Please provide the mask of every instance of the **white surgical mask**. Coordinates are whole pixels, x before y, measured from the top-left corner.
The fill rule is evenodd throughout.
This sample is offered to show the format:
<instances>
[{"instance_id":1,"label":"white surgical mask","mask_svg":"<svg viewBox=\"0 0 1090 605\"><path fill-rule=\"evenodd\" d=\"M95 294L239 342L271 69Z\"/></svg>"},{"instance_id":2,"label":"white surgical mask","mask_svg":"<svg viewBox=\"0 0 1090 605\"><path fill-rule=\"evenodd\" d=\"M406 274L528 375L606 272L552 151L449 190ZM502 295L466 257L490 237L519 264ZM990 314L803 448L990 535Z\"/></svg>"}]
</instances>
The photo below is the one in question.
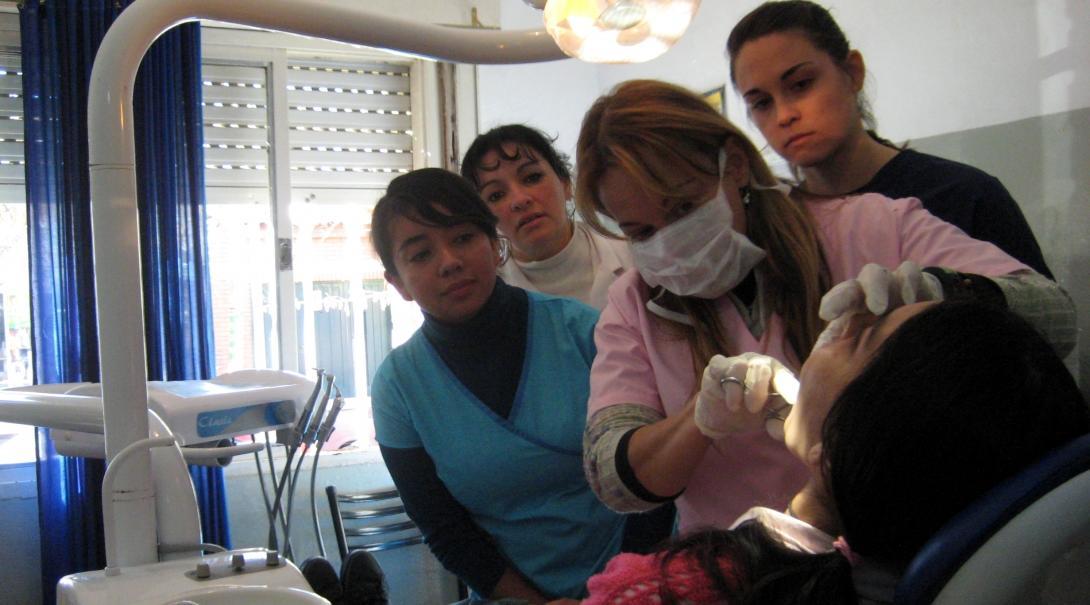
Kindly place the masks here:
<instances>
[{"instance_id":1,"label":"white surgical mask","mask_svg":"<svg viewBox=\"0 0 1090 605\"><path fill-rule=\"evenodd\" d=\"M645 240L630 242L635 265L643 278L650 286L660 286L677 295L711 299L718 298L732 289L764 258L765 252L732 228L732 213L720 180L716 196L693 211L661 229ZM725 158L720 156L720 173Z\"/></svg>"}]
</instances>

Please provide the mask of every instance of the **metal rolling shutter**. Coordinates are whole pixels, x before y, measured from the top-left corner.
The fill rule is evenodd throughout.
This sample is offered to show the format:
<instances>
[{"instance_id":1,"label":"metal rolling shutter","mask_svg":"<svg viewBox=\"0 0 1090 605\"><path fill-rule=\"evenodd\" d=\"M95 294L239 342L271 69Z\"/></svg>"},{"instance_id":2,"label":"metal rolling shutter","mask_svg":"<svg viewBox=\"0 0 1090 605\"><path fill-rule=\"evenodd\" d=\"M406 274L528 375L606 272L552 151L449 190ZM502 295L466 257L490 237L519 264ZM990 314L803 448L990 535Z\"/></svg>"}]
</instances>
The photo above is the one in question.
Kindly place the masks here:
<instances>
[{"instance_id":1,"label":"metal rolling shutter","mask_svg":"<svg viewBox=\"0 0 1090 605\"><path fill-rule=\"evenodd\" d=\"M401 64L289 60L287 67L287 104L291 194L292 201L355 202L376 200L391 179L412 169L413 134L411 127L409 66ZM206 184L209 203L240 202L269 203L271 125L267 72L265 67L207 64L203 65Z\"/></svg>"},{"instance_id":2,"label":"metal rolling shutter","mask_svg":"<svg viewBox=\"0 0 1090 605\"><path fill-rule=\"evenodd\" d=\"M0 201L7 203L23 203L25 199L24 133L21 59L17 51L0 50Z\"/></svg>"}]
</instances>

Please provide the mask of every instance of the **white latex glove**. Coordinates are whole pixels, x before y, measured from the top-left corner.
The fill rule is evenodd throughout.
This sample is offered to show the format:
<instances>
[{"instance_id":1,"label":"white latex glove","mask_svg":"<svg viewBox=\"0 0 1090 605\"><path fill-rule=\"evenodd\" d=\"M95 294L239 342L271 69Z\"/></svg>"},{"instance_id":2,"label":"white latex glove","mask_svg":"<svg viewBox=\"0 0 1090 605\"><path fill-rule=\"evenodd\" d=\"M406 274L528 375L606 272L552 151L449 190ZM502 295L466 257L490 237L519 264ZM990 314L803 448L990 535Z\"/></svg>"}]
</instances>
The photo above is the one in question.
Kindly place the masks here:
<instances>
[{"instance_id":1,"label":"white latex glove","mask_svg":"<svg viewBox=\"0 0 1090 605\"><path fill-rule=\"evenodd\" d=\"M814 348L820 347L840 337L846 328L850 317L854 315L868 313L878 316L903 305L926 301L941 301L944 297L941 284L935 275L922 272L919 266L911 261L904 261L894 272L872 262L864 266L857 277L837 284L822 297L819 309L820 318L830 323L819 336Z\"/></svg>"},{"instance_id":2,"label":"white latex glove","mask_svg":"<svg viewBox=\"0 0 1090 605\"><path fill-rule=\"evenodd\" d=\"M791 371L774 358L756 353L746 353L733 357L717 355L710 360L703 373L700 392L697 397L694 416L695 423L702 433L712 439L719 439L730 434L755 430L763 424L772 436L782 439L782 420L785 406L796 402L798 391L798 382Z\"/></svg>"}]
</instances>

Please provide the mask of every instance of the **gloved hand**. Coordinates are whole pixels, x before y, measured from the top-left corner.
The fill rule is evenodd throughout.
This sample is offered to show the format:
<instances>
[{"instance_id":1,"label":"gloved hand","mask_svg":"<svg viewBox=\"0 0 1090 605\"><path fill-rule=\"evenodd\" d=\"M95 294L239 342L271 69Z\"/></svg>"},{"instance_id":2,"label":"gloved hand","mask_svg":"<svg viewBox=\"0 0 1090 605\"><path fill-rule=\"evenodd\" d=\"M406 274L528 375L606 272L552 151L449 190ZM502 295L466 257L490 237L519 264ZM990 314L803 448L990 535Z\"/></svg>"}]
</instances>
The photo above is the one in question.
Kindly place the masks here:
<instances>
[{"instance_id":1,"label":"gloved hand","mask_svg":"<svg viewBox=\"0 0 1090 605\"><path fill-rule=\"evenodd\" d=\"M786 407L797 399L798 382L791 371L774 358L756 353L745 353L734 357L716 355L710 360L703 373L700 392L697 397L694 416L695 423L702 433L712 439L719 439L730 434L754 430L764 424L772 436L782 439L782 421Z\"/></svg>"},{"instance_id":2,"label":"gloved hand","mask_svg":"<svg viewBox=\"0 0 1090 605\"><path fill-rule=\"evenodd\" d=\"M923 272L917 264L911 261L905 261L893 272L881 266L871 263L864 266L857 277L837 284L823 296L819 309L820 318L830 323L819 336L814 348L820 347L840 337L846 328L851 315L866 313L881 315L897 307L918 302L943 300L944 296L940 281L935 275Z\"/></svg>"}]
</instances>

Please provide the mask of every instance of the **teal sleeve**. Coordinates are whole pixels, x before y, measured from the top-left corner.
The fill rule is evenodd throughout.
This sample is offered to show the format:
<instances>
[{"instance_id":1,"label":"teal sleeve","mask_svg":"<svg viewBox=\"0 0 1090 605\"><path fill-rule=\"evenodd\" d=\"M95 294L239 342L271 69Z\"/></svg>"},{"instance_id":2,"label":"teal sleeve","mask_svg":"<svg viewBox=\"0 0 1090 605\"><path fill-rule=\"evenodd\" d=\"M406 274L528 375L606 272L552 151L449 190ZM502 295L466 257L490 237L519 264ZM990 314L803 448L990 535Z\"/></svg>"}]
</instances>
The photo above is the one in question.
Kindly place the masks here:
<instances>
[{"instance_id":1,"label":"teal sleeve","mask_svg":"<svg viewBox=\"0 0 1090 605\"><path fill-rule=\"evenodd\" d=\"M575 303L568 308L568 324L574 338L589 367L596 354L596 348L594 340L594 332L600 313L597 309L575 301L570 302Z\"/></svg>"},{"instance_id":2,"label":"teal sleeve","mask_svg":"<svg viewBox=\"0 0 1090 605\"><path fill-rule=\"evenodd\" d=\"M424 447L413 422L407 399L400 387L400 381L410 378L399 374L395 350L380 366L376 373L371 389L371 397L376 439L380 445L393 448L411 448Z\"/></svg>"}]
</instances>

